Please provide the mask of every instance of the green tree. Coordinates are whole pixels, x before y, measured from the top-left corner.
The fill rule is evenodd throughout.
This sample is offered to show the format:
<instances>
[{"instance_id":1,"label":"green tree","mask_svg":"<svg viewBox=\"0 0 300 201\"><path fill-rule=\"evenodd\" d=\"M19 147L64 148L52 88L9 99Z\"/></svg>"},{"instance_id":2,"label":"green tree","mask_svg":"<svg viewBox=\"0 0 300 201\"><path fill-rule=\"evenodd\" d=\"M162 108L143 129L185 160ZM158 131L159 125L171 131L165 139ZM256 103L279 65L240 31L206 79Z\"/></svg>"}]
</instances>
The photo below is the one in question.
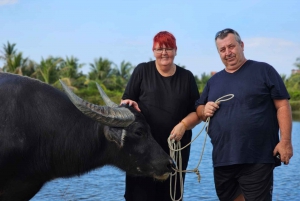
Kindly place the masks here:
<instances>
[{"instance_id":1,"label":"green tree","mask_svg":"<svg viewBox=\"0 0 300 201\"><path fill-rule=\"evenodd\" d=\"M131 75L131 73L134 68L134 66L129 62L122 61L120 65L119 71L117 75L121 77L123 79L124 79L125 82L128 82Z\"/></svg>"},{"instance_id":2,"label":"green tree","mask_svg":"<svg viewBox=\"0 0 300 201\"><path fill-rule=\"evenodd\" d=\"M66 57L66 59L61 62L60 69L60 73L62 77L73 78L75 79L81 76L83 76L82 75L81 71L80 73L78 72L80 68L81 68L85 65L83 63L79 63L79 62L78 58L72 56L69 58L70 57Z\"/></svg>"},{"instance_id":3,"label":"green tree","mask_svg":"<svg viewBox=\"0 0 300 201\"><path fill-rule=\"evenodd\" d=\"M112 69L111 76L111 82L115 84L115 89L119 91L123 91L125 89L127 82L128 82L131 75L131 73L134 67L130 62L126 62L123 60L120 65L118 69L118 67Z\"/></svg>"},{"instance_id":4,"label":"green tree","mask_svg":"<svg viewBox=\"0 0 300 201\"><path fill-rule=\"evenodd\" d=\"M287 78L285 83L286 87L290 90L293 90L300 91L300 74L298 73L294 74L292 74L288 79Z\"/></svg>"},{"instance_id":5,"label":"green tree","mask_svg":"<svg viewBox=\"0 0 300 201\"><path fill-rule=\"evenodd\" d=\"M59 57L55 58L50 56L46 59L44 59L42 58L41 62L37 66L36 71L33 76L42 81L48 84L52 84L58 81L59 77L59 65L63 60L60 58Z\"/></svg>"},{"instance_id":6,"label":"green tree","mask_svg":"<svg viewBox=\"0 0 300 201\"><path fill-rule=\"evenodd\" d=\"M8 42L7 41L7 45L3 44L3 50L5 51L1 51L3 55L0 56L0 59L6 61L16 54L17 49L16 51L15 47L16 45L15 43L11 44Z\"/></svg>"},{"instance_id":7,"label":"green tree","mask_svg":"<svg viewBox=\"0 0 300 201\"><path fill-rule=\"evenodd\" d=\"M299 56L296 60L296 63L294 64L300 71L300 58Z\"/></svg>"},{"instance_id":8,"label":"green tree","mask_svg":"<svg viewBox=\"0 0 300 201\"><path fill-rule=\"evenodd\" d=\"M112 89L114 85L112 78L113 68L114 68L113 65L116 65L113 62L107 59L103 59L102 57L99 58L94 60L94 63L90 63L91 71L90 73L89 71L89 78L90 80L94 80L105 85L107 88Z\"/></svg>"},{"instance_id":9,"label":"green tree","mask_svg":"<svg viewBox=\"0 0 300 201\"><path fill-rule=\"evenodd\" d=\"M59 69L60 69L59 74L60 72L60 78L63 79L67 79L70 81L71 85L77 88L81 88L85 86L85 84L84 84L87 78L86 77L82 72L81 70L79 73L79 69L83 67L86 64L80 63L79 64L79 59L75 57L71 56L69 59L69 57L65 57L67 58L61 62ZM58 84L60 84L59 82Z\"/></svg>"},{"instance_id":10,"label":"green tree","mask_svg":"<svg viewBox=\"0 0 300 201\"><path fill-rule=\"evenodd\" d=\"M22 52L17 53L17 51L15 48L16 44L14 43L12 44L10 43L8 41L6 46L4 43L3 47L2 56L1 54L0 59L4 61L3 71L17 74L23 75L22 68L23 70L26 66L27 68L27 63L29 60L28 58L24 58Z\"/></svg>"},{"instance_id":11,"label":"green tree","mask_svg":"<svg viewBox=\"0 0 300 201\"><path fill-rule=\"evenodd\" d=\"M195 79L200 93L201 92L202 92L206 84L211 77L211 75L204 73L202 73L201 76L201 78L198 78L198 76L195 76Z\"/></svg>"},{"instance_id":12,"label":"green tree","mask_svg":"<svg viewBox=\"0 0 300 201\"><path fill-rule=\"evenodd\" d=\"M6 72L14 73L16 74L23 75L22 70L22 69L26 67L27 65L28 58L23 58L22 52L21 52L7 58L6 63L3 68L3 71Z\"/></svg>"},{"instance_id":13,"label":"green tree","mask_svg":"<svg viewBox=\"0 0 300 201\"><path fill-rule=\"evenodd\" d=\"M283 77L283 78L285 85L290 95L292 101L299 101L300 99L300 73L297 73L297 72L288 77L289 78ZM294 65L300 70L300 57L298 57Z\"/></svg>"},{"instance_id":14,"label":"green tree","mask_svg":"<svg viewBox=\"0 0 300 201\"><path fill-rule=\"evenodd\" d=\"M27 64L22 68L22 72L23 76L33 77L34 74L37 67L36 61L35 63L33 60L29 60L25 63Z\"/></svg>"}]
</instances>

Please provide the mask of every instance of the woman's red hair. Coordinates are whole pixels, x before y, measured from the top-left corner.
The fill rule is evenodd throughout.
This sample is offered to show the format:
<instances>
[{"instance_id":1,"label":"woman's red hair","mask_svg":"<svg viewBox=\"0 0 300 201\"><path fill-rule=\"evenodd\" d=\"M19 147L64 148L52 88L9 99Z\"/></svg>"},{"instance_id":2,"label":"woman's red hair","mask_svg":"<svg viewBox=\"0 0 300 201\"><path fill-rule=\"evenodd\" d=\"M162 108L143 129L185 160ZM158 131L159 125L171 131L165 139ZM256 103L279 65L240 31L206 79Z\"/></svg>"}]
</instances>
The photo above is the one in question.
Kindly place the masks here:
<instances>
[{"instance_id":1,"label":"woman's red hair","mask_svg":"<svg viewBox=\"0 0 300 201\"><path fill-rule=\"evenodd\" d=\"M176 42L176 38L169 32L166 31L162 31L158 33L154 36L153 41L153 47L152 49L153 51L156 44L159 44L159 47L163 47L164 44L166 46L164 47L171 48L175 48L173 49L177 50Z\"/></svg>"}]
</instances>

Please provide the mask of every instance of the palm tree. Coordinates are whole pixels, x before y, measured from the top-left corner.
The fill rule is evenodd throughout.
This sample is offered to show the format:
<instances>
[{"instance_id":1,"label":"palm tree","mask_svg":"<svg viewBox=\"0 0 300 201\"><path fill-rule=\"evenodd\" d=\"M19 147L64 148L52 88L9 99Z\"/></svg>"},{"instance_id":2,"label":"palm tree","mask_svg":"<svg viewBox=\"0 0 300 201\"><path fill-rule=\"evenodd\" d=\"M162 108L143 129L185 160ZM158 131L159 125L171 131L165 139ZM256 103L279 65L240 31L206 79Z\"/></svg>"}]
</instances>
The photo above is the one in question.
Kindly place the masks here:
<instances>
[{"instance_id":1,"label":"palm tree","mask_svg":"<svg viewBox=\"0 0 300 201\"><path fill-rule=\"evenodd\" d=\"M27 65L28 58L23 58L22 53L21 51L20 53L7 57L6 63L3 68L4 72L9 72L21 75L23 75L22 69L26 67Z\"/></svg>"},{"instance_id":2,"label":"palm tree","mask_svg":"<svg viewBox=\"0 0 300 201\"><path fill-rule=\"evenodd\" d=\"M8 65L9 65L10 62L11 64L11 58L15 55L17 50L15 48L16 44L15 43L11 44L8 42L7 41L7 45L3 44L3 50L5 51L1 51L2 55L0 55L0 59L4 61L4 65L1 70L4 70L2 71L6 72L8 68L9 69ZM9 70L8 72L10 72Z\"/></svg>"},{"instance_id":3,"label":"palm tree","mask_svg":"<svg viewBox=\"0 0 300 201\"><path fill-rule=\"evenodd\" d=\"M64 60L62 62L59 69L60 69L59 74L60 72L60 79L68 79L73 87L80 88L84 87L85 86L86 76L81 72L83 71L79 72L77 71L85 65L86 64L80 63L79 64L79 59L75 57L71 56L70 58L68 57ZM59 85L60 85L60 83L56 83Z\"/></svg>"},{"instance_id":4,"label":"palm tree","mask_svg":"<svg viewBox=\"0 0 300 201\"><path fill-rule=\"evenodd\" d=\"M115 84L116 90L123 91L126 86L127 82L128 82L131 75L131 71L132 71L134 67L130 62L126 62L123 60L120 65L120 68L117 68L117 67L112 70L112 76Z\"/></svg>"},{"instance_id":5,"label":"palm tree","mask_svg":"<svg viewBox=\"0 0 300 201\"><path fill-rule=\"evenodd\" d=\"M73 78L75 79L81 76L83 75L81 73L80 75L77 71L85 65L82 63L78 63L79 59L75 57L71 56L70 58L68 57L63 61L62 62L60 68L60 72L62 77Z\"/></svg>"},{"instance_id":6,"label":"palm tree","mask_svg":"<svg viewBox=\"0 0 300 201\"><path fill-rule=\"evenodd\" d=\"M3 71L5 72L9 72L21 75L31 76L34 71L35 67L35 63L32 61L27 58L29 57L24 58L22 52L17 53L17 51L15 48L16 44L15 43L11 44L8 42L7 41L7 45L3 45L3 55L0 56L0 59L5 61L5 63L3 67Z\"/></svg>"},{"instance_id":7,"label":"palm tree","mask_svg":"<svg viewBox=\"0 0 300 201\"><path fill-rule=\"evenodd\" d=\"M6 46L4 43L3 46L4 52L0 51L4 54L2 55L0 55L0 59L3 60L7 61L7 59L15 55L17 50L15 48L16 44L15 43L11 44L8 41Z\"/></svg>"},{"instance_id":8,"label":"palm tree","mask_svg":"<svg viewBox=\"0 0 300 201\"><path fill-rule=\"evenodd\" d=\"M135 68L130 62L126 62L123 60L120 65L120 68L115 68L114 71L115 78L116 90L120 91L124 91L125 88L128 82L131 75L132 70Z\"/></svg>"},{"instance_id":9,"label":"palm tree","mask_svg":"<svg viewBox=\"0 0 300 201\"><path fill-rule=\"evenodd\" d=\"M120 65L120 67L119 76L125 80L126 82L127 83L131 75L131 73L134 68L134 67L130 62L126 62L123 60Z\"/></svg>"},{"instance_id":10,"label":"palm tree","mask_svg":"<svg viewBox=\"0 0 300 201\"><path fill-rule=\"evenodd\" d=\"M34 74L36 69L37 69L37 65L36 62L35 62L32 60L28 59L26 63L26 64L27 65L22 68L22 72L23 76L33 77Z\"/></svg>"},{"instance_id":11,"label":"palm tree","mask_svg":"<svg viewBox=\"0 0 300 201\"><path fill-rule=\"evenodd\" d=\"M111 84L112 84L110 78L112 77L112 73L113 69L112 65L114 65L114 63L107 59L103 59L101 56L99 59L95 59L94 62L95 63L90 63L91 71L89 74L89 79L97 81L100 83L103 83L108 89Z\"/></svg>"},{"instance_id":12,"label":"palm tree","mask_svg":"<svg viewBox=\"0 0 300 201\"><path fill-rule=\"evenodd\" d=\"M52 84L56 82L59 78L59 65L63 60L60 58L55 58L50 56L46 59L42 59L41 63L38 65L36 71L33 76L48 84Z\"/></svg>"}]
</instances>

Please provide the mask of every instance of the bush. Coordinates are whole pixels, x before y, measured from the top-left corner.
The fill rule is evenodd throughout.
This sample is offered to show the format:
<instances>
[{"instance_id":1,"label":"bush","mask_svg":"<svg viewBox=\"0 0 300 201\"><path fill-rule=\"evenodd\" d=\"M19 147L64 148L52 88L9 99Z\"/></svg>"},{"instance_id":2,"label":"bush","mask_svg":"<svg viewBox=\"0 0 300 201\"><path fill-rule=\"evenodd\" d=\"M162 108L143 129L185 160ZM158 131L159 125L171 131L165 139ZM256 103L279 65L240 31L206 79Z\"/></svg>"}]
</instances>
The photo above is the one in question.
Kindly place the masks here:
<instances>
[{"instance_id":1,"label":"bush","mask_svg":"<svg viewBox=\"0 0 300 201\"><path fill-rule=\"evenodd\" d=\"M288 90L288 92L291 98L291 100L295 101L299 101L300 99L300 91L298 90Z\"/></svg>"},{"instance_id":2,"label":"bush","mask_svg":"<svg viewBox=\"0 0 300 201\"><path fill-rule=\"evenodd\" d=\"M293 112L300 111L300 101L299 100L297 101L291 100L290 103L291 107Z\"/></svg>"}]
</instances>

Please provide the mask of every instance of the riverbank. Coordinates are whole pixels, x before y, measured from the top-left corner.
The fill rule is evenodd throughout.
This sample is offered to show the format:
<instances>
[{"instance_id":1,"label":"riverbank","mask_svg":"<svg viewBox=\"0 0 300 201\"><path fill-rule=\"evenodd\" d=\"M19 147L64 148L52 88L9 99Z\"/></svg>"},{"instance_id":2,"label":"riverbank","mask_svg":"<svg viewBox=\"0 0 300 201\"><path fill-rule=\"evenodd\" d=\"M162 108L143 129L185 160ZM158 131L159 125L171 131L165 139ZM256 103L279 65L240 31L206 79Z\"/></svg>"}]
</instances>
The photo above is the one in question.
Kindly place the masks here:
<instances>
[{"instance_id":1,"label":"riverbank","mask_svg":"<svg viewBox=\"0 0 300 201\"><path fill-rule=\"evenodd\" d=\"M300 122L300 111L293 111L292 114L293 121L295 121Z\"/></svg>"},{"instance_id":2,"label":"riverbank","mask_svg":"<svg viewBox=\"0 0 300 201\"><path fill-rule=\"evenodd\" d=\"M292 111L298 113L296 112L300 113L300 100L291 100L289 101L291 106Z\"/></svg>"}]
</instances>

